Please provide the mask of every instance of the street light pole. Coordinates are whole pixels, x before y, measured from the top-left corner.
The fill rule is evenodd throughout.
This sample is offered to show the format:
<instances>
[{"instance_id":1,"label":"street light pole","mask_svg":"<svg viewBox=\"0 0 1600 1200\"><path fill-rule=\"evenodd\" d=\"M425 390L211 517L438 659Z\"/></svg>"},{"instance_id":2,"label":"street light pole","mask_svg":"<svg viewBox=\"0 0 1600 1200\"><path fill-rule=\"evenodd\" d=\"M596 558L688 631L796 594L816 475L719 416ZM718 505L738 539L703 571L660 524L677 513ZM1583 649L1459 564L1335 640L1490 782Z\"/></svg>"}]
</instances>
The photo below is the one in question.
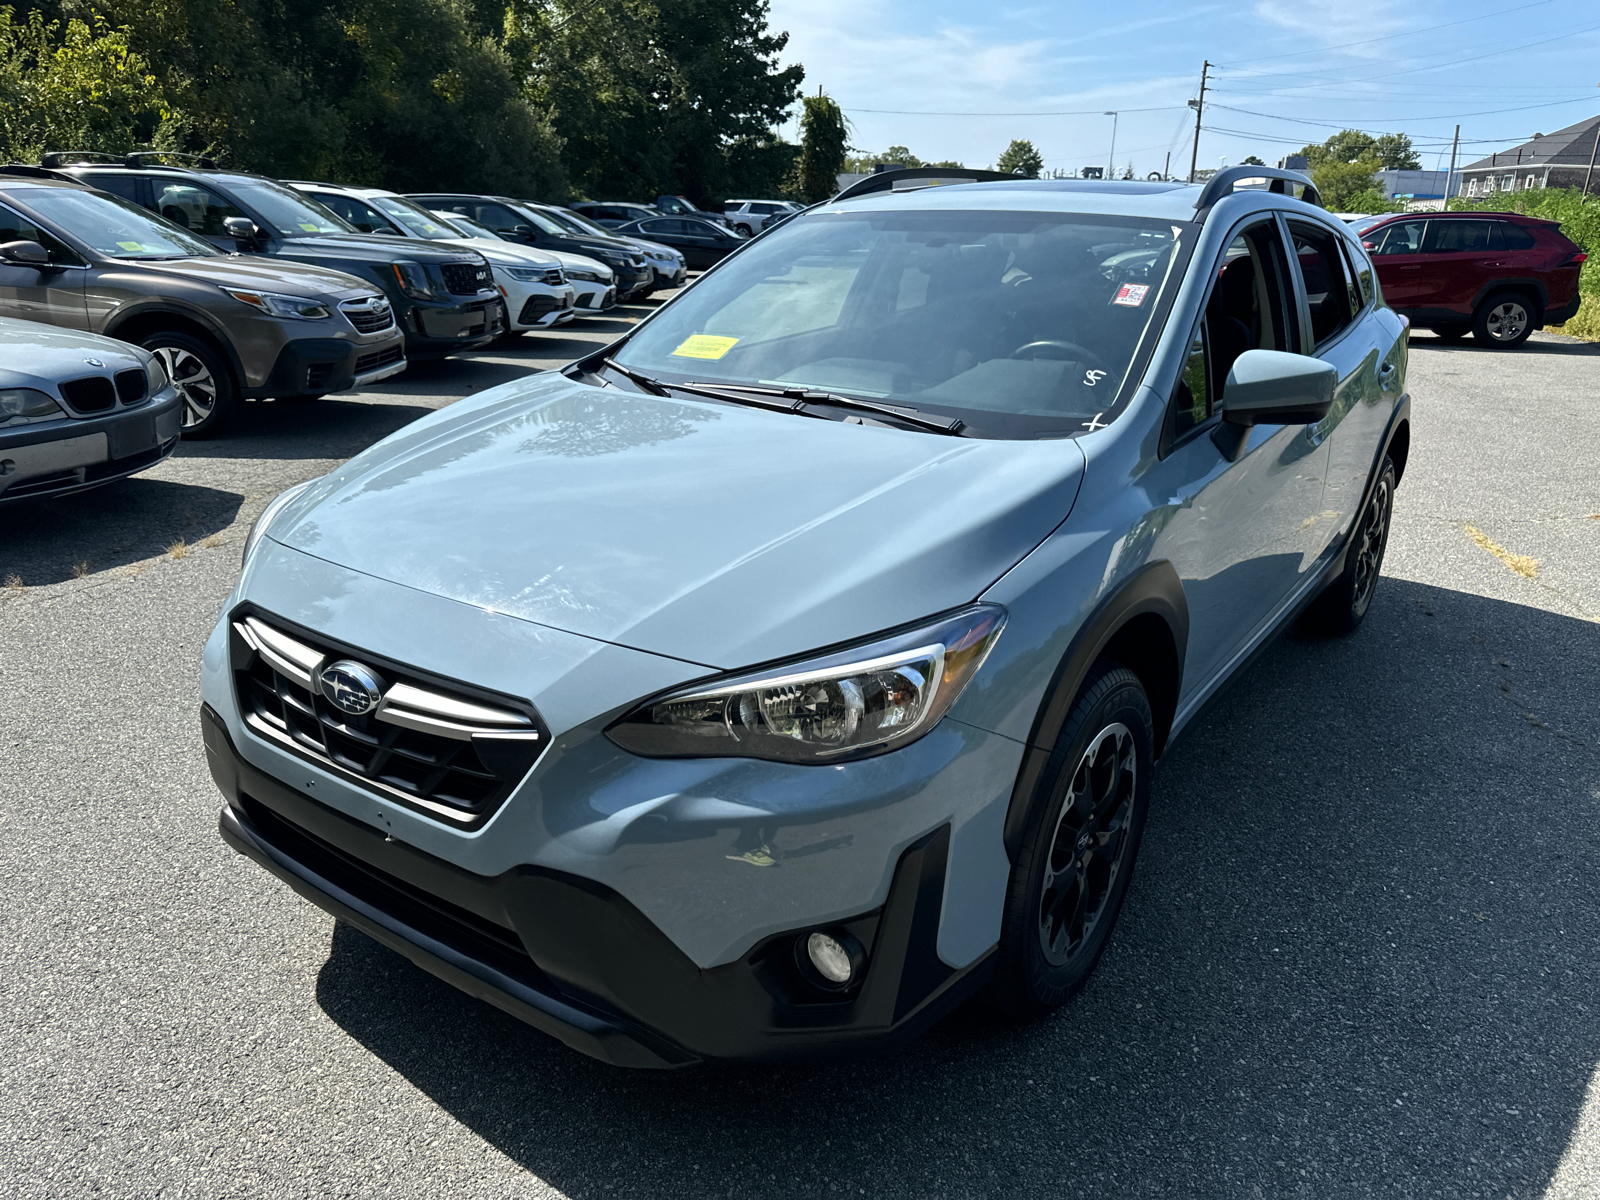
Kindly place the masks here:
<instances>
[{"instance_id":1,"label":"street light pole","mask_svg":"<svg viewBox=\"0 0 1600 1200\"><path fill-rule=\"evenodd\" d=\"M1113 127L1111 139L1111 148L1108 157L1107 179L1115 179L1114 159L1115 155L1115 142L1119 112L1108 110L1102 115L1111 115L1113 119Z\"/></svg>"}]
</instances>

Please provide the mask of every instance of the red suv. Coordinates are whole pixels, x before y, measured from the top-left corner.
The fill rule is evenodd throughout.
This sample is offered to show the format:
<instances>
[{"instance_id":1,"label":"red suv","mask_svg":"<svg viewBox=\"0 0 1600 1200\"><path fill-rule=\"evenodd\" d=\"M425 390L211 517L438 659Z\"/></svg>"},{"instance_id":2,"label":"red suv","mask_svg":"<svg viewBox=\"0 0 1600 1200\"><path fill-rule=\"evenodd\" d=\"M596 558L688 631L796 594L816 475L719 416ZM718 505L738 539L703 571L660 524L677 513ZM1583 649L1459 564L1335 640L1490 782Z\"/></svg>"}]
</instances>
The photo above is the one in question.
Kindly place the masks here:
<instances>
[{"instance_id":1,"label":"red suv","mask_svg":"<svg viewBox=\"0 0 1600 1200\"><path fill-rule=\"evenodd\" d=\"M1377 269L1384 298L1390 307L1449 341L1472 332L1476 341L1488 347L1508 348L1520 345L1534 329L1561 323L1575 315L1579 307L1578 276L1587 255L1560 231L1558 222L1511 213L1478 212L1441 214L1399 214L1364 219L1354 225Z\"/></svg>"}]
</instances>

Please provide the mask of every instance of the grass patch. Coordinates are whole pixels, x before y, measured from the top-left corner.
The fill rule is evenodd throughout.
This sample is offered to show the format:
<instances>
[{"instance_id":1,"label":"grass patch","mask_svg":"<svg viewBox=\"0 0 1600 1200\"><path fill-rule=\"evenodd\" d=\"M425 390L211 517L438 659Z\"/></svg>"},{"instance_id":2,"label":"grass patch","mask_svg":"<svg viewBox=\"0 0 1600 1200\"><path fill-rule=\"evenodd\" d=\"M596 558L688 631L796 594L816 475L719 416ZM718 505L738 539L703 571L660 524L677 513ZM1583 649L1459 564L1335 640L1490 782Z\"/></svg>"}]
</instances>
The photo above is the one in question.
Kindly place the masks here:
<instances>
[{"instance_id":1,"label":"grass patch","mask_svg":"<svg viewBox=\"0 0 1600 1200\"><path fill-rule=\"evenodd\" d=\"M71 567L72 574L75 579L81 579L88 575L92 569L93 564L86 560L75 564Z\"/></svg>"},{"instance_id":2,"label":"grass patch","mask_svg":"<svg viewBox=\"0 0 1600 1200\"><path fill-rule=\"evenodd\" d=\"M165 550L172 560L181 560L187 557L190 548L184 539L180 538L171 543Z\"/></svg>"},{"instance_id":3,"label":"grass patch","mask_svg":"<svg viewBox=\"0 0 1600 1200\"><path fill-rule=\"evenodd\" d=\"M23 583L19 576L13 573L6 576L1 586L9 590L22 590L24 587Z\"/></svg>"},{"instance_id":4,"label":"grass patch","mask_svg":"<svg viewBox=\"0 0 1600 1200\"><path fill-rule=\"evenodd\" d=\"M201 544L203 547L208 549L215 548L225 543L225 538L220 534L214 534L206 538Z\"/></svg>"}]
</instances>

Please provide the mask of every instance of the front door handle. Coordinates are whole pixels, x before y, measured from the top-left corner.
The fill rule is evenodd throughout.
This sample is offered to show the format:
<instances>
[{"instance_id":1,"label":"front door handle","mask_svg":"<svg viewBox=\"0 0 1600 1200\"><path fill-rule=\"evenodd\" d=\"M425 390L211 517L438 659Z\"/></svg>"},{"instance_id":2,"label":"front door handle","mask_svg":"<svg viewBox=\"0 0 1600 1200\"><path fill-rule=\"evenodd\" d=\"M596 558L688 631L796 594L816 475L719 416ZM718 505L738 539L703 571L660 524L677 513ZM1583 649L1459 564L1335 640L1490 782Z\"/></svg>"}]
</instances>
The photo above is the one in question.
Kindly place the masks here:
<instances>
[{"instance_id":1,"label":"front door handle","mask_svg":"<svg viewBox=\"0 0 1600 1200\"><path fill-rule=\"evenodd\" d=\"M1401 265L1396 267L1395 270L1408 271L1417 271L1422 269L1421 264L1415 264L1411 265Z\"/></svg>"},{"instance_id":2,"label":"front door handle","mask_svg":"<svg viewBox=\"0 0 1600 1200\"><path fill-rule=\"evenodd\" d=\"M1378 379L1382 390L1388 390L1393 383L1397 374L1397 366L1393 363L1387 363L1378 370Z\"/></svg>"}]
</instances>

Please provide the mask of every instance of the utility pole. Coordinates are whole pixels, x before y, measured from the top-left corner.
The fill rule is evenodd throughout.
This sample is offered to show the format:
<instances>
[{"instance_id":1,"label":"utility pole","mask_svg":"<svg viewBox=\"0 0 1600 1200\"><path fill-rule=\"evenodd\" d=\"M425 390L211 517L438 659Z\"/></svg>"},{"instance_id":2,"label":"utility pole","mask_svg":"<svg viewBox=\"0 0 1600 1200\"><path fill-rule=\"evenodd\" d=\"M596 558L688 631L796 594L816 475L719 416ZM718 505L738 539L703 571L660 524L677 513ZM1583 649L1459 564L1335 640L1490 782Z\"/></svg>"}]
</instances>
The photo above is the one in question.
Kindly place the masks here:
<instances>
[{"instance_id":1,"label":"utility pole","mask_svg":"<svg viewBox=\"0 0 1600 1200\"><path fill-rule=\"evenodd\" d=\"M1591 149L1591 156L1586 171L1581 195L1586 198L1588 194L1591 178L1595 169L1597 151L1600 151L1600 124L1597 124L1595 130L1595 139Z\"/></svg>"},{"instance_id":2,"label":"utility pole","mask_svg":"<svg viewBox=\"0 0 1600 1200\"><path fill-rule=\"evenodd\" d=\"M1450 162L1444 192L1444 199L1440 211L1448 211L1448 203L1451 196L1451 188L1454 168L1457 160L1457 150L1459 142L1459 135L1460 127L1458 122L1455 127L1452 143Z\"/></svg>"},{"instance_id":3,"label":"utility pole","mask_svg":"<svg viewBox=\"0 0 1600 1200\"><path fill-rule=\"evenodd\" d=\"M1107 179L1115 179L1114 157L1115 153L1115 142L1119 112L1107 110L1102 115L1113 115L1113 128L1111 138L1111 148L1108 156Z\"/></svg>"},{"instance_id":4,"label":"utility pole","mask_svg":"<svg viewBox=\"0 0 1600 1200\"><path fill-rule=\"evenodd\" d=\"M1170 181L1170 165L1171 151L1169 150L1166 155L1162 176L1163 181Z\"/></svg>"},{"instance_id":5,"label":"utility pole","mask_svg":"<svg viewBox=\"0 0 1600 1200\"><path fill-rule=\"evenodd\" d=\"M1196 111L1196 119L1194 139L1191 156L1191 164L1187 182L1193 183L1195 179L1198 150L1198 143L1201 130L1201 120L1208 75L1210 64L1208 60L1203 62L1202 77L1198 99L1190 102Z\"/></svg>"}]
</instances>

